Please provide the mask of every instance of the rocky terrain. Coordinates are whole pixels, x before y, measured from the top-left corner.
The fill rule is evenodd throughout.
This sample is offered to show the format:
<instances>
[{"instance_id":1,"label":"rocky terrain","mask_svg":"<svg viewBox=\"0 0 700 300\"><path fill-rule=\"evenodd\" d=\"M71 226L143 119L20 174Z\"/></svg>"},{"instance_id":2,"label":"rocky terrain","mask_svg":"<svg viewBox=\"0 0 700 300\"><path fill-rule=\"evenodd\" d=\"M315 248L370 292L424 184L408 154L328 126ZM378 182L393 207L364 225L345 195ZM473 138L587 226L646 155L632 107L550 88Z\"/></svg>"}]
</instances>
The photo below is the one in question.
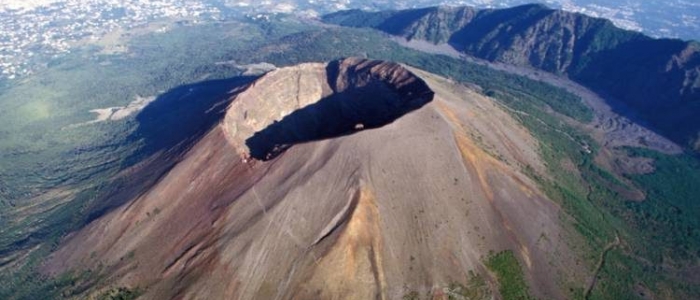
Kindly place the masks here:
<instances>
[{"instance_id":1,"label":"rocky terrain","mask_svg":"<svg viewBox=\"0 0 700 300\"><path fill-rule=\"evenodd\" d=\"M672 40L656 40L615 28L603 20L531 6L502 10L478 10L462 7L368 13L347 11L324 19L344 26L311 19L308 7L329 7L337 1L299 5L292 14L257 11L262 7L284 10L293 8L280 2L265 2L238 9L220 1L182 12L191 17L153 18L138 6L122 11L112 8L139 3L161 7L167 12L204 1L192 0L150 2L99 0L82 9L78 1L56 2L55 9L8 11L5 15L41 16L35 25L23 24L13 37L64 29L50 38L63 39L72 29L86 45L43 61L31 40L7 51L30 49L43 71L0 82L0 299L271 299L379 298L390 299L697 299L700 291L697 275L700 238L700 162L685 139L667 137L693 135L695 44ZM599 87L574 76L582 74L601 79ZM365 8L364 1L346 5L375 10L396 1ZM100 39L103 24L119 27ZM609 91L628 93L630 88L635 99L623 99Z\"/></svg>"},{"instance_id":2,"label":"rocky terrain","mask_svg":"<svg viewBox=\"0 0 700 300\"><path fill-rule=\"evenodd\" d=\"M585 282L593 270L577 265L578 259L564 240L571 233L561 222L564 212L547 198L522 170L526 165L544 176L544 166L537 153L537 143L529 132L492 100L444 78L393 63L351 58L326 64L310 63L273 70L233 96L222 120L180 157L177 164L148 189L68 238L42 267L46 274L59 274L68 270L93 270L101 279L95 290L96 295L117 285L140 290L144 299L312 299L396 299L416 292L446 299L445 288L454 284L468 286L476 273L487 281L485 299L498 296L498 282L485 266L484 259L493 251L512 250L520 263L533 294L542 298L564 298L561 281ZM262 135L265 142L255 140Z\"/></svg>"},{"instance_id":3,"label":"rocky terrain","mask_svg":"<svg viewBox=\"0 0 700 300\"><path fill-rule=\"evenodd\" d=\"M541 5L526 5L513 8L498 10L478 10L471 8L446 8L440 7L412 10L371 13L359 11L340 12L326 16L324 20L331 23L347 26L372 27L404 38L423 40L436 44L447 44L458 51L473 56L491 61L535 68L566 76L603 95L615 98L638 113L656 129L683 146L693 146L700 130L697 120L697 104L700 99L700 47L697 42L666 39L652 39L642 34L617 28L608 20L589 17L581 14L549 9Z\"/></svg>"}]
</instances>

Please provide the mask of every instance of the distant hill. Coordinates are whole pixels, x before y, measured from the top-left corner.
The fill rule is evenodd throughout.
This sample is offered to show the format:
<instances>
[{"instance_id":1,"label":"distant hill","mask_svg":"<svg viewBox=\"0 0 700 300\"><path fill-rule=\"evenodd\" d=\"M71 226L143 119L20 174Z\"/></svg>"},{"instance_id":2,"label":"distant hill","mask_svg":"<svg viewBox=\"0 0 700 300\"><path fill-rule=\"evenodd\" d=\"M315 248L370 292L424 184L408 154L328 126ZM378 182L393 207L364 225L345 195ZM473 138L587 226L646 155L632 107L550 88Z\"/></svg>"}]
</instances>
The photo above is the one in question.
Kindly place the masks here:
<instances>
[{"instance_id":1,"label":"distant hill","mask_svg":"<svg viewBox=\"0 0 700 300\"><path fill-rule=\"evenodd\" d=\"M507 9L491 10L479 10L468 7L437 7L399 11L369 12L354 10L335 13L323 17L324 22L351 27L369 27L409 39L425 40L437 44L447 43L459 51L483 59L533 67L566 76L587 86L602 94L617 98L636 110L655 127L678 143L700 149L698 134L700 130L700 120L696 117L700 111L700 46L699 42L670 39L654 39L639 33L617 28L608 20L548 8L542 5L532 4Z\"/></svg>"}]
</instances>

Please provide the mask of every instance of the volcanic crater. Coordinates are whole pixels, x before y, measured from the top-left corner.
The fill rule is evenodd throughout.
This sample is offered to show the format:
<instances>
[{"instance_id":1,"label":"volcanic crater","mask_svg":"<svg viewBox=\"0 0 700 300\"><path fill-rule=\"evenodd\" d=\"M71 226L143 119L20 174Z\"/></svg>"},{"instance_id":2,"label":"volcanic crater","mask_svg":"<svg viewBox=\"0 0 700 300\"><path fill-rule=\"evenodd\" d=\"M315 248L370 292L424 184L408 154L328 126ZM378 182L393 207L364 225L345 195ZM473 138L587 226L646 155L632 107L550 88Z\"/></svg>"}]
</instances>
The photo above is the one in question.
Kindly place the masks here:
<instances>
[{"instance_id":1,"label":"volcanic crater","mask_svg":"<svg viewBox=\"0 0 700 300\"><path fill-rule=\"evenodd\" d=\"M294 69L282 69L270 72L256 84L237 96L227 114L225 123L232 129L228 132L232 139L238 143L243 139L251 157L261 160L271 159L290 146L300 143L337 137L365 129L377 128L390 123L409 112L421 107L433 99L434 93L425 82L398 64L352 58L339 61L334 61L327 64L311 63L301 65ZM269 89L269 85L274 86L273 90Z\"/></svg>"},{"instance_id":2,"label":"volcanic crater","mask_svg":"<svg viewBox=\"0 0 700 300\"><path fill-rule=\"evenodd\" d=\"M568 230L561 225L562 211L538 189L538 185L522 172L525 167L544 176L535 138L493 100L442 77L394 63L350 58L328 63L308 63L269 72L233 96L222 120L186 150L178 162L146 190L64 240L44 265L45 273L56 274L73 270L94 270L102 287L123 286L143 291L145 299L395 299L414 292L444 296L443 289L456 283L467 286L474 273L484 277L493 296L497 293L497 282L485 266L484 260L490 253L511 249L522 265L525 277L537 298L565 298L557 278L585 281L590 272L573 266L578 259L564 240Z\"/></svg>"}]
</instances>

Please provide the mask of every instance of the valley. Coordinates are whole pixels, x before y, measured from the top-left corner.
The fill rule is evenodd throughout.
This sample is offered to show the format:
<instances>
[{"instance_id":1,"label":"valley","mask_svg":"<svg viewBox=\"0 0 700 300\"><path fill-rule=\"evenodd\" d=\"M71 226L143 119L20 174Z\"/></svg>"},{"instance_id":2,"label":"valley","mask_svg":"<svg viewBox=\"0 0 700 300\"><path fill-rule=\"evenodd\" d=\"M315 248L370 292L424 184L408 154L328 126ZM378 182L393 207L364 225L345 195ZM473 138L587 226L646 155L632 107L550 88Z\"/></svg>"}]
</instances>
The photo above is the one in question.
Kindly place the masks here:
<instances>
[{"instance_id":1,"label":"valley","mask_svg":"<svg viewBox=\"0 0 700 300\"><path fill-rule=\"evenodd\" d=\"M563 89L581 98L594 112L592 120L586 125L594 132L602 133L603 137L598 141L602 145L609 148L626 147L643 147L669 154L678 154L682 152L682 147L644 126L644 122L635 111L619 101L611 97L604 98L582 85L560 76L534 69L496 62L492 62L464 54L459 52L447 44L436 45L428 42L417 40L408 40L401 38L394 38L400 45L428 53L444 55L465 60L471 63L486 66L495 70L526 77L537 81L541 81Z\"/></svg>"},{"instance_id":2,"label":"valley","mask_svg":"<svg viewBox=\"0 0 700 300\"><path fill-rule=\"evenodd\" d=\"M639 119L683 147L693 146L700 128L693 117L700 91L700 67L699 63L700 51L697 42L668 39L654 39L639 33L617 28L608 20L550 9L542 5L531 4L500 10L480 10L469 7L440 7L384 12L347 11L330 14L323 17L325 22L344 26L373 28L387 33L393 36L435 44L447 44L459 52L490 61L540 70L564 76L591 89L607 98L615 98L610 108L619 109L618 113L627 115L632 110Z\"/></svg>"}]
</instances>

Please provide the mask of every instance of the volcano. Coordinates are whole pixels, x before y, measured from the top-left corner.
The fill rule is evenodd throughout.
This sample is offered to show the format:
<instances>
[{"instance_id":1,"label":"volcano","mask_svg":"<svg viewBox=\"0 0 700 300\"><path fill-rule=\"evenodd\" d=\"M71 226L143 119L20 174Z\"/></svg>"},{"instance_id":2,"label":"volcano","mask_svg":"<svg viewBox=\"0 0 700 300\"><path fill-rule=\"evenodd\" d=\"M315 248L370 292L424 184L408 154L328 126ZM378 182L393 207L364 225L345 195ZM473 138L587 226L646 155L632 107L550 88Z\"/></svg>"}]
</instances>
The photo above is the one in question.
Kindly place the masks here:
<instances>
[{"instance_id":1,"label":"volcano","mask_svg":"<svg viewBox=\"0 0 700 300\"><path fill-rule=\"evenodd\" d=\"M498 102L448 79L396 63L350 58L326 63L309 63L272 70L233 95L220 121L189 147L175 165L144 192L68 237L42 267L48 275L74 270L90 270L99 275L97 292L120 285L142 291L144 299L398 299L414 293L431 295L437 299L450 297L450 285L473 286L474 277L484 279L479 295L484 298L498 297L498 279L485 265L488 255L510 249L517 259L532 293L539 298L565 298L559 279L586 281L589 272L576 264L575 253L564 240L569 230L563 225L564 213L538 189L538 185L525 172L546 174L537 151L538 143Z\"/></svg>"}]
</instances>

